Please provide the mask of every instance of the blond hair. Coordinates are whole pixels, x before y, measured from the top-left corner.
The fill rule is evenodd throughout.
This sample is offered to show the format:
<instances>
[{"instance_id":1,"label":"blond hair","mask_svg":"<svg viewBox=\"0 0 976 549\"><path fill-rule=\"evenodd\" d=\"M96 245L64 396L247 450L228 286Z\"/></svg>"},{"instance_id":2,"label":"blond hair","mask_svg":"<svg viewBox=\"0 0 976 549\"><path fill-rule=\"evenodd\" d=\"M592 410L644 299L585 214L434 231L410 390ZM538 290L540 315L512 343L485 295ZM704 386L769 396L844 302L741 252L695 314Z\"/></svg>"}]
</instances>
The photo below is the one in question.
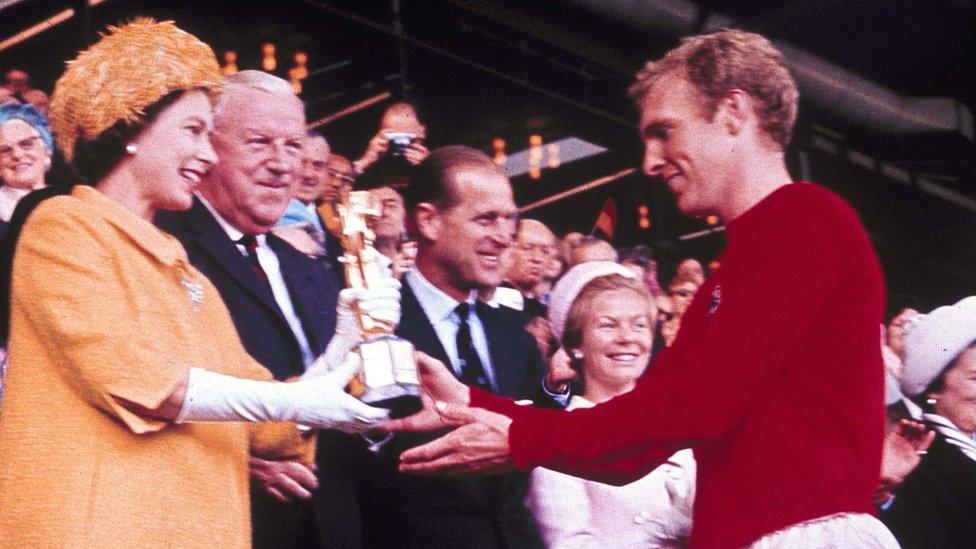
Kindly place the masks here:
<instances>
[{"instance_id":1,"label":"blond hair","mask_svg":"<svg viewBox=\"0 0 976 549\"><path fill-rule=\"evenodd\" d=\"M762 129L776 146L784 150L790 143L799 105L799 92L781 52L767 39L757 34L733 29L727 29L715 33L684 38L679 46L657 61L650 61L637 73L635 82L627 92L639 105L662 76L678 73L695 88L703 117L711 120L723 95L732 90L742 90L755 100L755 113Z\"/></svg>"}]
</instances>

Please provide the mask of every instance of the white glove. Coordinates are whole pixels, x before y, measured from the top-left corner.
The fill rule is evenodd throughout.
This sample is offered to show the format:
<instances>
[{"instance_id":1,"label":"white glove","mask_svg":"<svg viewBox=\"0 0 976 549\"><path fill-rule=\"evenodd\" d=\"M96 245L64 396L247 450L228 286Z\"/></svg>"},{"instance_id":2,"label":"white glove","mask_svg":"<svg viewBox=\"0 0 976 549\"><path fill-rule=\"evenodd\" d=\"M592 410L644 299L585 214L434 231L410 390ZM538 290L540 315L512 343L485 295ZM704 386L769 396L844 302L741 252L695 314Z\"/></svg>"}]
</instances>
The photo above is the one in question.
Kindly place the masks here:
<instances>
[{"instance_id":1,"label":"white glove","mask_svg":"<svg viewBox=\"0 0 976 549\"><path fill-rule=\"evenodd\" d=\"M397 325L400 318L400 282L391 277L383 279L379 287L367 290L347 288L340 291L338 298L336 327L335 332L326 349L306 370L303 379L309 379L323 375L340 365L349 353L363 338L359 328L354 305L358 302L359 309L373 318L385 320Z\"/></svg>"},{"instance_id":2,"label":"white glove","mask_svg":"<svg viewBox=\"0 0 976 549\"><path fill-rule=\"evenodd\" d=\"M177 423L225 421L288 421L315 428L334 429L348 433L362 433L371 430L377 423L388 419L388 411L368 406L345 392L344 388L360 367L358 355L354 353L348 356L341 366L321 376L292 383L267 382L243 379L192 367L182 409L176 419Z\"/></svg>"}]
</instances>

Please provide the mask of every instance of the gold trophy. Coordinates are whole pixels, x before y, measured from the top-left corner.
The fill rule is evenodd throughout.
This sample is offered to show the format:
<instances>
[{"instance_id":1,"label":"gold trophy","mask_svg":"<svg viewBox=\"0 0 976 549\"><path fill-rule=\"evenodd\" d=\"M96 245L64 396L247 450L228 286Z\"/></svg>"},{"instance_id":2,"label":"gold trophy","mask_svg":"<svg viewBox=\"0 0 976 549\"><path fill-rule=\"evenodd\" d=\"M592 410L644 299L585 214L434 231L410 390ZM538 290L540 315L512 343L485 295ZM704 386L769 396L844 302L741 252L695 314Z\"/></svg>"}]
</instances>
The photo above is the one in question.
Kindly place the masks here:
<instances>
[{"instance_id":1,"label":"gold trophy","mask_svg":"<svg viewBox=\"0 0 976 549\"><path fill-rule=\"evenodd\" d=\"M404 417L421 410L419 379L413 345L408 341L394 335L396 325L388 320L374 318L357 308L357 320L364 339L356 349L362 360L362 368L349 384L348 392L368 404L391 410L391 417ZM382 262L387 260L373 246L375 235L367 223L381 216L381 205L377 196L368 191L344 191L331 216L329 229L339 234L345 252L341 260L344 264L347 287L361 289L376 288L384 278L391 276L388 269Z\"/></svg>"}]
</instances>

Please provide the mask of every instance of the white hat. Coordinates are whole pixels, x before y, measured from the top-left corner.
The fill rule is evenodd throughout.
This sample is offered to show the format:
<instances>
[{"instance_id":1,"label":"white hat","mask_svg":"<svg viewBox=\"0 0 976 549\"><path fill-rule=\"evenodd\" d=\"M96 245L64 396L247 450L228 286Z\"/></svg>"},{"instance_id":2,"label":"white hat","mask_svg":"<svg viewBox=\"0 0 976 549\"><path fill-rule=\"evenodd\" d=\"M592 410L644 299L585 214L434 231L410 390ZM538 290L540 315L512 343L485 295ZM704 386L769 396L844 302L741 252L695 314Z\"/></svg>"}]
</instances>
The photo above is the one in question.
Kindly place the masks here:
<instances>
[{"instance_id":1,"label":"white hat","mask_svg":"<svg viewBox=\"0 0 976 549\"><path fill-rule=\"evenodd\" d=\"M629 269L612 261L593 261L582 263L571 268L558 280L550 295L550 302L548 308L548 315L552 330L558 341L561 341L565 327L566 316L577 296L586 284L599 277L616 274L636 280L636 275Z\"/></svg>"},{"instance_id":2,"label":"white hat","mask_svg":"<svg viewBox=\"0 0 976 549\"><path fill-rule=\"evenodd\" d=\"M904 374L901 383L903 392L909 396L915 396L923 392L957 356L976 340L976 295L964 299L953 305L940 307L916 321L905 338Z\"/></svg>"}]
</instances>

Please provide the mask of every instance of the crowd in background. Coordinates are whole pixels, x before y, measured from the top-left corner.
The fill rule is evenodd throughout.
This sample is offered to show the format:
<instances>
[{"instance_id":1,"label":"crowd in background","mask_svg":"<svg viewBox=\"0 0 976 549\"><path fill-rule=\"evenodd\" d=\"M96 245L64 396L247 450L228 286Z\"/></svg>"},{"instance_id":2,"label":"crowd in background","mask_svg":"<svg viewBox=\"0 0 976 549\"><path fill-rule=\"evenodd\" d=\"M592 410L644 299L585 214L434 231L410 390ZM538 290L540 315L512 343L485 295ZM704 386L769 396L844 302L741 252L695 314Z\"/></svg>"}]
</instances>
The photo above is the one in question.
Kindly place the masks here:
<instances>
[{"instance_id":1,"label":"crowd in background","mask_svg":"<svg viewBox=\"0 0 976 549\"><path fill-rule=\"evenodd\" d=\"M427 294L452 296L454 304L439 313L457 333L471 333L441 357L466 382L471 361L484 363L471 379L493 392L571 410L604 402L628 391L681 332L683 318L711 273L721 267L721 259L688 257L664 266L647 245L619 248L597 234L555 234L542 219L517 218L505 174L474 150L436 149L426 141L427 129L410 103L394 103L384 110L374 137L359 151L332 151L328 131L303 133L292 164L279 169L291 196L266 229L237 231L268 238L255 244L253 255L243 237L228 244L261 273L276 252L284 298L273 284L267 301L286 322L280 338L297 340L296 366L275 370L247 336L233 301L203 264L206 244L196 253L172 217L156 223L184 242L194 265L215 282L229 308L245 348L280 380L302 374L332 335L318 343L287 272L288 252L272 251L276 237L316 264L300 267L311 273L328 273L335 288L345 286L341 227L336 210L351 191L370 190L380 210L370 220L375 247L404 288L402 330L411 331L407 299L429 318L432 330L412 337L436 350L445 340ZM252 511L257 546L275 546L288 525L266 525L258 514L292 515L294 528L316 527L320 534L285 538L295 546L380 546L397 538L435 540L434 530L479 531L474 518L487 517L482 537L451 536L468 546L495 547L515 540L528 546L577 547L683 546L691 530L696 466L690 451L682 449L640 481L616 488L540 468L530 476L507 475L470 482L403 479L384 452L370 453L358 436L322 432L315 461L292 458L279 467L272 456L251 454L250 477L274 511ZM888 431L876 505L882 519L905 547L941 547L975 539L976 461L976 297L926 313L905 309L880 329L887 379ZM0 90L0 219L5 227L23 197L52 183L52 167L62 156L48 121L48 94L30 87L27 73L10 69ZM517 375L530 378L524 387L506 394L493 328L505 339L531 342L513 352L534 356ZM486 191L471 182L473 199L455 189L429 196L421 184L453 178L472 166L503 182ZM502 205L476 224L501 229L479 240L464 241L473 230L462 219L453 233L447 212L494 200ZM235 218L212 192L194 201L198 214L235 226ZM248 167L225 145L209 163ZM268 353L280 353L281 344L263 342ZM242 182L240 196L260 180ZM427 526L419 527L398 515L409 515ZM288 500L311 500L312 507L302 507Z\"/></svg>"}]
</instances>

